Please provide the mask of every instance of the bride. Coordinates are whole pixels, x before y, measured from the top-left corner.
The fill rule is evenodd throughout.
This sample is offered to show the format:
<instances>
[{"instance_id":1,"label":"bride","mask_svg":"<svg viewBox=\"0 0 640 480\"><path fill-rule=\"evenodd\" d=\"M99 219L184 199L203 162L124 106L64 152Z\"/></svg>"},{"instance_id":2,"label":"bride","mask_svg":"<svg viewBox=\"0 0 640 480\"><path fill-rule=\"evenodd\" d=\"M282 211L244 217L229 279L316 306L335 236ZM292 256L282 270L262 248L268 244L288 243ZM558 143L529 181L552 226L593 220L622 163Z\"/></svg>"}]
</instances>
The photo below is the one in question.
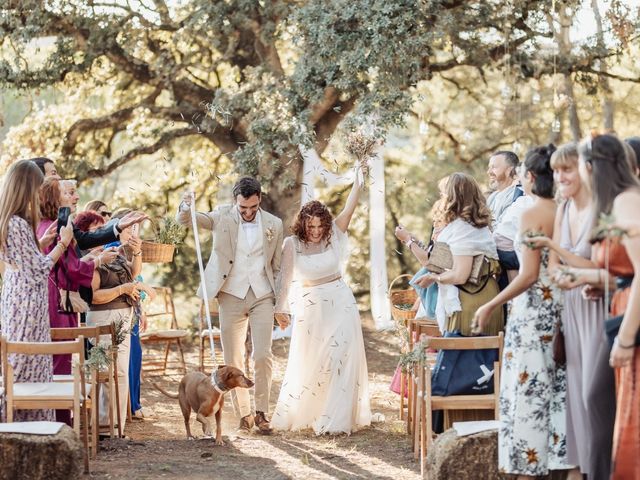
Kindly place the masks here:
<instances>
[{"instance_id":1,"label":"bride","mask_svg":"<svg viewBox=\"0 0 640 480\"><path fill-rule=\"evenodd\" d=\"M358 201L362 182L355 181L343 211L334 220L327 207L319 201L310 201L302 207L295 220L292 236L287 237L284 242L280 276L277 285L276 318L288 321L290 300L295 316L288 363L272 422L274 428L280 430L299 430L312 427L316 434L349 433L371 422L367 368L360 317L355 299L349 286L343 281L341 271L348 257L347 230Z\"/></svg>"}]
</instances>

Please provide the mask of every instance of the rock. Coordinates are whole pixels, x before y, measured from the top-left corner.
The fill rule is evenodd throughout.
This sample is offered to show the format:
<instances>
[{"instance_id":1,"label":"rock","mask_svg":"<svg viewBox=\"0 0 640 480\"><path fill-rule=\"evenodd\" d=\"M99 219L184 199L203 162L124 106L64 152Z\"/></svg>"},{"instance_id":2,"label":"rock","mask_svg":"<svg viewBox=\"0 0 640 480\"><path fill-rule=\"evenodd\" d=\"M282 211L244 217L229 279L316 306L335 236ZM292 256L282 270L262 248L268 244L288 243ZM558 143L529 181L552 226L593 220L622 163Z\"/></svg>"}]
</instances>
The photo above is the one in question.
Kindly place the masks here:
<instances>
[{"instance_id":1,"label":"rock","mask_svg":"<svg viewBox=\"0 0 640 480\"><path fill-rule=\"evenodd\" d=\"M437 437L434 443L427 453L427 479L432 480L467 479L482 480L491 480L504 478L498 472L497 430L489 431L467 436L459 437L454 429L449 429Z\"/></svg>"},{"instance_id":2,"label":"rock","mask_svg":"<svg viewBox=\"0 0 640 480\"><path fill-rule=\"evenodd\" d=\"M0 433L0 480L9 480L24 479L35 480L39 479L54 480L62 480L79 478L83 471L83 446L73 429L64 425L56 435L40 435L9 433Z\"/></svg>"}]
</instances>

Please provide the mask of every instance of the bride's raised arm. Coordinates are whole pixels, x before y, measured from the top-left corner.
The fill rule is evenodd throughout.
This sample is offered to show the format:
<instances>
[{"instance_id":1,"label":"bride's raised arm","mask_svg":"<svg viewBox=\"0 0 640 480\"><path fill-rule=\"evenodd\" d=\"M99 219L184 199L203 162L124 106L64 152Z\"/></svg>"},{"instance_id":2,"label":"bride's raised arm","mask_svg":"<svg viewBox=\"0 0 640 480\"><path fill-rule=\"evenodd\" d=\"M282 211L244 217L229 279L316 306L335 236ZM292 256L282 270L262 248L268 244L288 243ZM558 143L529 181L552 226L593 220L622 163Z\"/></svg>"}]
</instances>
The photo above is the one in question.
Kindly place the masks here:
<instances>
[{"instance_id":1,"label":"bride's raised arm","mask_svg":"<svg viewBox=\"0 0 640 480\"><path fill-rule=\"evenodd\" d=\"M359 200L360 195L364 185L357 180L358 175L356 173L356 178L350 192L344 208L340 214L335 219L336 226L344 233L346 233L352 217ZM362 173L366 176L366 171Z\"/></svg>"}]
</instances>

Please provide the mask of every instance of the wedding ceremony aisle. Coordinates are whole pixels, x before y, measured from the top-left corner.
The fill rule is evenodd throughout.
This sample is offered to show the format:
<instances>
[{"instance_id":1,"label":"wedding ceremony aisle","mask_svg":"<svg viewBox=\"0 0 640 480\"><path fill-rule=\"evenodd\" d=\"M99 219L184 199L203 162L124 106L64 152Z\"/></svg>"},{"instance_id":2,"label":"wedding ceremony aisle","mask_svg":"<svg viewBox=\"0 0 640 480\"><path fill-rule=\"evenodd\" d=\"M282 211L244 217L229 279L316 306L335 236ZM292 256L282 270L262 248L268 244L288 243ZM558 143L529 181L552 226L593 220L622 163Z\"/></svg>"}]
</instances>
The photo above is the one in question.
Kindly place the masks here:
<instances>
[{"instance_id":1,"label":"wedding ceremony aisle","mask_svg":"<svg viewBox=\"0 0 640 480\"><path fill-rule=\"evenodd\" d=\"M154 381L171 393L176 393L182 375L178 370L170 370L165 377L143 377L142 403L146 418L140 421L135 420L127 425L127 439L104 440L97 460L92 463L89 478L102 479L135 479L170 478L208 479L217 478L250 479L324 479L337 478L420 479L419 463L414 461L403 422L398 420L398 396L388 389L397 361L397 339L393 333L376 332L370 315L364 313L362 317L369 372L372 412L384 414L386 420L349 436L314 436L312 432L260 435L241 435L237 433L238 419L233 415L230 399L226 399L223 414L223 438L226 446L215 446L212 439L187 440L182 416L177 401L162 394L148 382ZM274 362L271 401L273 411L284 374L290 339L280 339L273 343ZM188 368L195 369L198 361L197 347L192 346L186 356ZM195 436L203 436L200 425L192 414L191 427Z\"/></svg>"}]
</instances>

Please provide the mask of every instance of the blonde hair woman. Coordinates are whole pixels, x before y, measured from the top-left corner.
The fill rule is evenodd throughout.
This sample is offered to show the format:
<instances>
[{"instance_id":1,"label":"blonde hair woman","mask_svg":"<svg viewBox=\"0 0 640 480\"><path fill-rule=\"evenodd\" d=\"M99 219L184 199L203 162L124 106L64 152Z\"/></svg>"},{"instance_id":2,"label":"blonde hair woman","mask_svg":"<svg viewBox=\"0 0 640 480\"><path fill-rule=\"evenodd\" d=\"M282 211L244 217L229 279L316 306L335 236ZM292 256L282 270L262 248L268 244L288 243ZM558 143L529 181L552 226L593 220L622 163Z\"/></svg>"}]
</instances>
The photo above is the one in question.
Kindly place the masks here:
<instances>
[{"instance_id":1,"label":"blonde hair woman","mask_svg":"<svg viewBox=\"0 0 640 480\"><path fill-rule=\"evenodd\" d=\"M0 302L1 333L10 341L41 342L51 341L48 310L48 276L53 266L67 249L73 237L71 224L61 227L59 241L47 256L41 253L35 231L39 220L39 189L45 177L35 163L28 160L22 160L13 164L5 175L0 194L0 258L5 266L4 278ZM14 377L17 382L43 382L52 381L53 369L51 356L13 356L8 359L14 370ZM16 411L15 421L55 420L53 410ZM43 245L48 246L55 236L47 232Z\"/></svg>"}]
</instances>

